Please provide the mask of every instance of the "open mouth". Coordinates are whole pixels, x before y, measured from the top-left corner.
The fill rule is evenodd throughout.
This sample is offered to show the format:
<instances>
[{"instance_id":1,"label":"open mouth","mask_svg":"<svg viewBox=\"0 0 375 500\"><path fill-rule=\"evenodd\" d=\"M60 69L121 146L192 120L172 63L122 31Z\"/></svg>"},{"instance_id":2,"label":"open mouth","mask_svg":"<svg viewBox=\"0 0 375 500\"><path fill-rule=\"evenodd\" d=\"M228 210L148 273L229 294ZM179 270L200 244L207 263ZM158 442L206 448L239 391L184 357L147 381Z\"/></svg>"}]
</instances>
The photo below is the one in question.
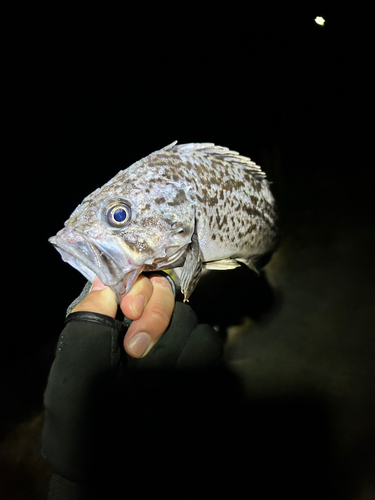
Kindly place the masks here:
<instances>
[{"instance_id":1,"label":"open mouth","mask_svg":"<svg viewBox=\"0 0 375 500\"><path fill-rule=\"evenodd\" d=\"M93 242L87 238L81 233L69 227L65 227L55 236L48 239L55 247L61 255L63 260L83 274L89 281L93 281L94 277L98 276L104 284L113 287L123 280L124 275L124 271L111 255L111 253L118 257L119 251L108 245L105 249L103 244Z\"/></svg>"}]
</instances>

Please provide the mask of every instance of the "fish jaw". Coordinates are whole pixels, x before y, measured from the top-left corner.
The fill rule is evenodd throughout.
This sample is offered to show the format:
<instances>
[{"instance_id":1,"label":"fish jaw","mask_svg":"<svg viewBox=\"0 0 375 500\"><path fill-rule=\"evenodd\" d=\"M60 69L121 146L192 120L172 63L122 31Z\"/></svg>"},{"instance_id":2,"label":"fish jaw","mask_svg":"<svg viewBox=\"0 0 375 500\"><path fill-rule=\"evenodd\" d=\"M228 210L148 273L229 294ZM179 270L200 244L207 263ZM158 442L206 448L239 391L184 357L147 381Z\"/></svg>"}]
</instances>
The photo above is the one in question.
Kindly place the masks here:
<instances>
[{"instance_id":1,"label":"fish jaw","mask_svg":"<svg viewBox=\"0 0 375 500\"><path fill-rule=\"evenodd\" d=\"M135 265L131 260L127 258L124 248L122 248L120 241L113 239L104 242L97 239L91 238L79 231L67 225L53 237L48 240L57 250L60 254L63 260L79 271L85 277L92 282L95 276L99 277L103 284L109 286L116 294L119 303L123 296L129 292L136 279L143 269L145 265Z\"/></svg>"}]
</instances>

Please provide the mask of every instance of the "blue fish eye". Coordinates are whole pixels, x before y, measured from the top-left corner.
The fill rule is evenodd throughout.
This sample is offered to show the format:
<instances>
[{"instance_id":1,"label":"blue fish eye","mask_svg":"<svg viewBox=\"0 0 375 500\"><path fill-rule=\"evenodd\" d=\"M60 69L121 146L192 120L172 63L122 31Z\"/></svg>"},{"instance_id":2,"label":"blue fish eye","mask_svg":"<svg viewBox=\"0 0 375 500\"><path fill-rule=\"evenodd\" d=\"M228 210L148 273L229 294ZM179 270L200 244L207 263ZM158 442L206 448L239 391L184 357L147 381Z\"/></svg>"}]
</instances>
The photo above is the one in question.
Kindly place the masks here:
<instances>
[{"instance_id":1,"label":"blue fish eye","mask_svg":"<svg viewBox=\"0 0 375 500\"><path fill-rule=\"evenodd\" d=\"M109 200L105 205L103 214L108 224L113 227L117 228L121 228L125 226L129 223L131 216L131 210L129 206L125 202L117 200Z\"/></svg>"},{"instance_id":2,"label":"blue fish eye","mask_svg":"<svg viewBox=\"0 0 375 500\"><path fill-rule=\"evenodd\" d=\"M113 218L119 223L123 222L126 219L127 215L125 209L121 208L117 209L113 212Z\"/></svg>"}]
</instances>

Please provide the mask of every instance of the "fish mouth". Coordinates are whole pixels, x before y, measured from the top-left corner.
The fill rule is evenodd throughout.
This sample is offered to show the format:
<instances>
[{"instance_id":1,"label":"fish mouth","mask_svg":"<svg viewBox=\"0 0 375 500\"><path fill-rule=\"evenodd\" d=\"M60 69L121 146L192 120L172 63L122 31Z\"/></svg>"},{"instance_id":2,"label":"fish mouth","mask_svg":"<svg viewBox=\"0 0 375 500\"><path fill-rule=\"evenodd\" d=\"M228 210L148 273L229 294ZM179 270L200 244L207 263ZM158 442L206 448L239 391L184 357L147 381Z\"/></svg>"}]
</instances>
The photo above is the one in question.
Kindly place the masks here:
<instances>
[{"instance_id":1,"label":"fish mouth","mask_svg":"<svg viewBox=\"0 0 375 500\"><path fill-rule=\"evenodd\" d=\"M55 247L60 254L63 260L76 269L91 282L92 282L96 275L106 285L111 287L115 292L118 299L125 295L130 289L135 280L142 270L143 266L138 269L126 258L125 251L117 241L106 241L105 243L99 240L93 240L77 230L67 226L57 233L57 235L49 238L49 242Z\"/></svg>"}]
</instances>

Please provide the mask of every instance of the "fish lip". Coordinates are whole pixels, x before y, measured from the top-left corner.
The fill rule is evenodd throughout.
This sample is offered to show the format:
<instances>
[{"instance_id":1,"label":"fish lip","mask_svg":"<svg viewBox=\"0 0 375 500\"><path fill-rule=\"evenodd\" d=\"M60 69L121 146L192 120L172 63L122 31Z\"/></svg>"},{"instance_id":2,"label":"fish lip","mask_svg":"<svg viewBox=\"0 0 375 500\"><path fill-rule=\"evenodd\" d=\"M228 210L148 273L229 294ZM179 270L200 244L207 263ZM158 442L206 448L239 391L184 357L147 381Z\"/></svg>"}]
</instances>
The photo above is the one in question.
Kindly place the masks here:
<instances>
[{"instance_id":1,"label":"fish lip","mask_svg":"<svg viewBox=\"0 0 375 500\"><path fill-rule=\"evenodd\" d=\"M91 283L96 275L105 285L113 287L123 280L124 272L114 259L108 253L104 253L100 246L80 232L72 228L66 227L48 240L58 251L65 262L67 262L83 274ZM105 265L101 266L97 264L106 259Z\"/></svg>"}]
</instances>

